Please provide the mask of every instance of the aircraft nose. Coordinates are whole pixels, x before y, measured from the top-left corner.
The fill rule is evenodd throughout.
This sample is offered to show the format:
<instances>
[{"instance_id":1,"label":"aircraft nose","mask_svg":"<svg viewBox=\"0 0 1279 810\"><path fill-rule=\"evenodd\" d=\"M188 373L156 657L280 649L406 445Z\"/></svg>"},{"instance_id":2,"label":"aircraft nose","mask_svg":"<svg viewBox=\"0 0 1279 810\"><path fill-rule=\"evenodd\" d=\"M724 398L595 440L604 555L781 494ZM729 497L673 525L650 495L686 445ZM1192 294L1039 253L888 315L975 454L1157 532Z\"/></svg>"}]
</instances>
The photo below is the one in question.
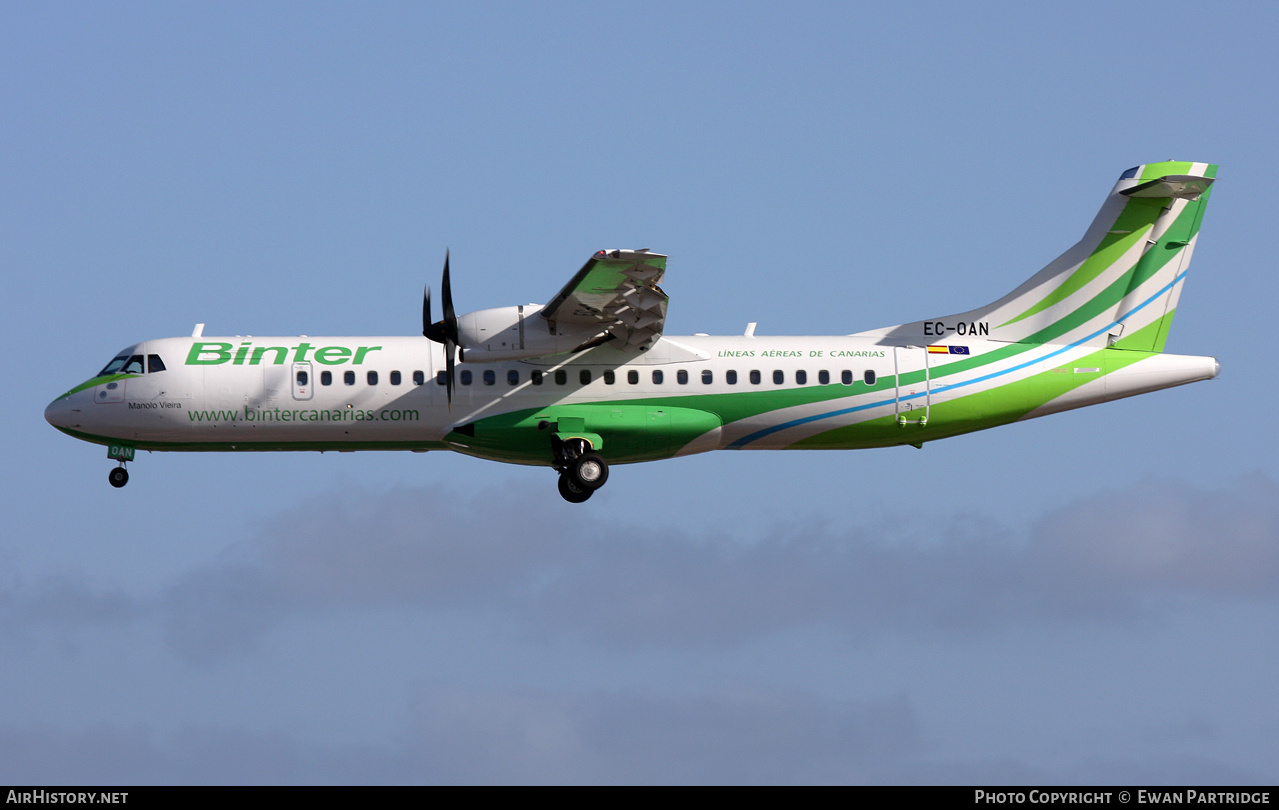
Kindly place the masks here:
<instances>
[{"instance_id":1,"label":"aircraft nose","mask_svg":"<svg viewBox=\"0 0 1279 810\"><path fill-rule=\"evenodd\" d=\"M46 421L56 428L67 428L76 426L79 409L72 406L71 397L62 396L52 402L46 407L44 414Z\"/></svg>"}]
</instances>

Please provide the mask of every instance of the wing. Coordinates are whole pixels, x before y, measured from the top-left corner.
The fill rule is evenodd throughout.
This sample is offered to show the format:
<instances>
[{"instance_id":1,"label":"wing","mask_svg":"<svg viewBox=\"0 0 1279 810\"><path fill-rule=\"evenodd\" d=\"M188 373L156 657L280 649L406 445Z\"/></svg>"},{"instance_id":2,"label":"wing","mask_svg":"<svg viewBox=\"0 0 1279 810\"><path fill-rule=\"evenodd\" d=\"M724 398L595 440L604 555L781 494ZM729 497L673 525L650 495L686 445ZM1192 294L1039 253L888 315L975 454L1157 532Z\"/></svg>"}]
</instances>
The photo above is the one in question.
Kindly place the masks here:
<instances>
[{"instance_id":1,"label":"wing","mask_svg":"<svg viewBox=\"0 0 1279 810\"><path fill-rule=\"evenodd\" d=\"M664 327L668 296L657 286L664 274L667 256L644 250L600 250L592 256L559 293L544 306L540 313L549 323L552 334L564 332L591 333L591 337L575 350L584 349L611 340L620 348L644 350L652 346L661 335Z\"/></svg>"}]
</instances>

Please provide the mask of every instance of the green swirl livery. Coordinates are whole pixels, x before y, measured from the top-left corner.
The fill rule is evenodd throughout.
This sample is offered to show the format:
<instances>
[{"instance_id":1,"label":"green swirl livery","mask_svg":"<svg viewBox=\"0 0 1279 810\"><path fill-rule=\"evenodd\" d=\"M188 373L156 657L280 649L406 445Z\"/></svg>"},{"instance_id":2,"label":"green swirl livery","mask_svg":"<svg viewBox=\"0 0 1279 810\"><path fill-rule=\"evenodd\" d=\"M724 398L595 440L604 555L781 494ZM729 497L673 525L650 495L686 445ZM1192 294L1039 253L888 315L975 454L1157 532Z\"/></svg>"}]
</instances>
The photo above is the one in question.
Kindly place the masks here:
<instances>
[{"instance_id":1,"label":"green swirl livery","mask_svg":"<svg viewBox=\"0 0 1279 810\"><path fill-rule=\"evenodd\" d=\"M454 314L446 258L441 321L432 321L427 291L421 337L203 337L203 324L191 336L145 341L119 352L100 373L53 400L45 419L68 435L109 447L112 484L123 486L136 451L449 450L498 461L545 466L559 473L559 491L568 501L583 502L608 479L610 466L723 449L852 449L923 443L981 429L1214 377L1220 369L1215 358L1165 354L1164 349L1218 167L1213 164L1167 161L1124 171L1082 239L1012 292L980 308L844 336L755 337L752 325L743 336L666 336L665 256L644 249L596 252L550 302Z\"/></svg>"}]
</instances>

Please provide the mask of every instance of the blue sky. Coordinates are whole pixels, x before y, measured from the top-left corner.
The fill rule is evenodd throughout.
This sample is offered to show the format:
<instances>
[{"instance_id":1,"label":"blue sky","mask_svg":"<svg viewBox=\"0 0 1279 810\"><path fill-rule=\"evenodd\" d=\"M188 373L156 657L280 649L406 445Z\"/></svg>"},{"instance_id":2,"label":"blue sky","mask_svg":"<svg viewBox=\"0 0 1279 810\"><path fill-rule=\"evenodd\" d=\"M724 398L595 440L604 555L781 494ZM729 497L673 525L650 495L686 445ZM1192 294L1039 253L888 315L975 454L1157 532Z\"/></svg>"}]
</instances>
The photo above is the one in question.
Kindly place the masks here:
<instances>
[{"instance_id":1,"label":"blue sky","mask_svg":"<svg viewBox=\"0 0 1279 810\"><path fill-rule=\"evenodd\" d=\"M1265 258L1275 205L1275 12L1257 4L1108 4L733 4L7 4L0 28L3 330L23 369L3 438L14 453L0 502L0 780L19 783L468 782L1276 782L1279 710L1273 699L1279 608L1279 471L1265 406L1279 394L1269 369L1276 280ZM49 399L91 375L122 346L208 324L208 334L415 334L422 290L450 248L459 310L546 301L593 250L644 246L669 254L667 332L841 334L972 308L1008 291L1080 237L1119 173L1133 164L1175 158L1222 166L1168 350L1220 357L1224 372L1213 381L929 445L853 453L727 453L614 469L609 485L582 508L562 503L549 473L444 454L142 455L124 491L107 486L105 452L56 433L40 416Z\"/></svg>"}]
</instances>

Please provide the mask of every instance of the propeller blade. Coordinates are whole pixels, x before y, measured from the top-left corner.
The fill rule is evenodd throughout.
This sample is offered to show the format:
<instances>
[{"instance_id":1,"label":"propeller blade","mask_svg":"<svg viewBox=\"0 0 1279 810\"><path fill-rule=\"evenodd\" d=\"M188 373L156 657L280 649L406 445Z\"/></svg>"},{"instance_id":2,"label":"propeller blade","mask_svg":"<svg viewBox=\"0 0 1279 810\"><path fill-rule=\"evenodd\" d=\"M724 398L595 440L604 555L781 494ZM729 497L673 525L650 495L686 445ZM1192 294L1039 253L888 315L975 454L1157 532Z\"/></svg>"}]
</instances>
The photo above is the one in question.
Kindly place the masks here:
<instances>
[{"instance_id":1,"label":"propeller blade","mask_svg":"<svg viewBox=\"0 0 1279 810\"><path fill-rule=\"evenodd\" d=\"M422 315L422 322L423 326L422 333L424 337L431 338L431 296L430 285L424 286L424 293Z\"/></svg>"},{"instance_id":2,"label":"propeller blade","mask_svg":"<svg viewBox=\"0 0 1279 810\"><path fill-rule=\"evenodd\" d=\"M459 328L452 300L451 289L449 250L446 254L442 279L443 317L439 322L431 323L431 293L429 285L424 289L423 310L423 336L434 342L443 344L445 356L445 382L449 410L455 385L455 357L459 344Z\"/></svg>"},{"instance_id":3,"label":"propeller blade","mask_svg":"<svg viewBox=\"0 0 1279 810\"><path fill-rule=\"evenodd\" d=\"M445 340L446 387L446 392L449 410L451 411L451 401L454 388L455 363L454 358L456 346L453 342Z\"/></svg>"},{"instance_id":4,"label":"propeller blade","mask_svg":"<svg viewBox=\"0 0 1279 810\"><path fill-rule=\"evenodd\" d=\"M443 344L450 341L455 344L460 343L458 324L452 300L449 264L449 254L447 250L443 274L442 285L443 307L444 311L442 320L434 323L430 322L430 303L431 295L429 285L424 292L423 315L423 335L432 341Z\"/></svg>"},{"instance_id":5,"label":"propeller blade","mask_svg":"<svg viewBox=\"0 0 1279 810\"><path fill-rule=\"evenodd\" d=\"M449 252L446 248L446 256L443 273L442 285L444 337L455 344L459 342L458 326L451 293L449 261Z\"/></svg>"}]
</instances>

